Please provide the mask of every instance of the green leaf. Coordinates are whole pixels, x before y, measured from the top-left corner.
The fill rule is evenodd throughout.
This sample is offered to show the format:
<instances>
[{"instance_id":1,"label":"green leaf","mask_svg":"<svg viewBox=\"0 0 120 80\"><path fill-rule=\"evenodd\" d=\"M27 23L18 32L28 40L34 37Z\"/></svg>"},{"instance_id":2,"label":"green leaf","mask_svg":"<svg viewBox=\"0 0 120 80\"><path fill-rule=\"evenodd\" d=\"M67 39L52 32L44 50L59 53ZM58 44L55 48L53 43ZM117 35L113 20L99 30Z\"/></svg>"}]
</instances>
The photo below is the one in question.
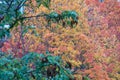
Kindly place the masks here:
<instances>
[{"instance_id":1,"label":"green leaf","mask_svg":"<svg viewBox=\"0 0 120 80\"><path fill-rule=\"evenodd\" d=\"M50 4L50 0L43 0L43 1L42 5L49 9Z\"/></svg>"},{"instance_id":2,"label":"green leaf","mask_svg":"<svg viewBox=\"0 0 120 80\"><path fill-rule=\"evenodd\" d=\"M43 1L44 0L36 0L38 8L39 7L40 7Z\"/></svg>"},{"instance_id":3,"label":"green leaf","mask_svg":"<svg viewBox=\"0 0 120 80\"><path fill-rule=\"evenodd\" d=\"M85 79L83 80L90 80L90 78L86 76L82 77Z\"/></svg>"},{"instance_id":4,"label":"green leaf","mask_svg":"<svg viewBox=\"0 0 120 80\"><path fill-rule=\"evenodd\" d=\"M38 8L39 7L42 5L47 8L49 9L50 4L50 0L36 0Z\"/></svg>"}]
</instances>

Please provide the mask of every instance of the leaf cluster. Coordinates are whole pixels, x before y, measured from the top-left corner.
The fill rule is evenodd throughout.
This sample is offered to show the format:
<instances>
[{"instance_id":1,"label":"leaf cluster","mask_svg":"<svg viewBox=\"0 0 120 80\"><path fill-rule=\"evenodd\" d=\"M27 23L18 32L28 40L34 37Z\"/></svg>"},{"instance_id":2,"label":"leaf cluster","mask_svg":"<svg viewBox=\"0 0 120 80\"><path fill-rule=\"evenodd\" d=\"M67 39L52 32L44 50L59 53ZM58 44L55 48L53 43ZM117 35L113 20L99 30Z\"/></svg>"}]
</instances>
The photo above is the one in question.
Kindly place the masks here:
<instances>
[{"instance_id":1,"label":"leaf cluster","mask_svg":"<svg viewBox=\"0 0 120 80\"><path fill-rule=\"evenodd\" d=\"M48 14L46 14L46 19L48 22L48 24L51 24L51 22L58 23L62 22L62 25L65 26L70 25L68 26L74 27L72 26L76 24L77 26L78 22L78 13L75 11L69 10L65 10L67 11L64 11L60 14L59 14L56 12L52 12Z\"/></svg>"},{"instance_id":2,"label":"leaf cluster","mask_svg":"<svg viewBox=\"0 0 120 80\"><path fill-rule=\"evenodd\" d=\"M9 25L10 26L6 31L4 30L4 32L0 33L0 37L4 37L6 34L10 33L9 30L18 25L22 22L23 22L23 20L27 17L24 17L25 13L24 11L25 7L30 7L27 5L27 1L28 2L32 0L3 0L1 1L0 2L0 27L3 27L4 28L4 25ZM50 0L36 0L37 4L37 7L40 7L42 5L45 7L49 8L50 4Z\"/></svg>"},{"instance_id":3,"label":"leaf cluster","mask_svg":"<svg viewBox=\"0 0 120 80\"><path fill-rule=\"evenodd\" d=\"M48 52L45 54L29 53L24 56L20 59L21 58L14 58L13 56L6 54L2 52L0 52L0 79L3 80L62 80L60 79L66 80L73 79L73 78L72 74L70 70L65 68L63 62L59 56L53 56Z\"/></svg>"}]
</instances>

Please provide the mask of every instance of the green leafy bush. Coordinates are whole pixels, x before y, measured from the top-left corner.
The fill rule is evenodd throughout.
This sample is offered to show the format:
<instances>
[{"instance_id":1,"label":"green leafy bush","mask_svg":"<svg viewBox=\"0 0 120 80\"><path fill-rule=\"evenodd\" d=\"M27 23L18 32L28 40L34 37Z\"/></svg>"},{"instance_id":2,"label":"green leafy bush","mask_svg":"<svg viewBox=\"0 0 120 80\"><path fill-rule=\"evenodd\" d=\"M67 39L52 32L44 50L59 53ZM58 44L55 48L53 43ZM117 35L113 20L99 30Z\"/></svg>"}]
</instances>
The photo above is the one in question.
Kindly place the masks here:
<instances>
[{"instance_id":1,"label":"green leafy bush","mask_svg":"<svg viewBox=\"0 0 120 80\"><path fill-rule=\"evenodd\" d=\"M70 70L65 68L63 62L59 56L53 56L49 53L47 51L47 54L41 54L33 53L29 53L24 56L21 58L14 58L13 56L0 52L0 80L68 80L73 79L73 78L72 74Z\"/></svg>"}]
</instances>

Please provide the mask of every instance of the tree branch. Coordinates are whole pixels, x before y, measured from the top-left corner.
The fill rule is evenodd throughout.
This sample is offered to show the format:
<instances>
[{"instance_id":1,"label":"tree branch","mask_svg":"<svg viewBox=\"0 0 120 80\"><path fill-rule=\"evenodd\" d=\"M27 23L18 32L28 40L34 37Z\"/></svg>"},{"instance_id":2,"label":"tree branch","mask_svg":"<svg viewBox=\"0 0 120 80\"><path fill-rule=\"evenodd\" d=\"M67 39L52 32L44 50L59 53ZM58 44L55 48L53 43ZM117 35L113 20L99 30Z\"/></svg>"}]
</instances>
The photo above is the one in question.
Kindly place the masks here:
<instances>
[{"instance_id":1,"label":"tree branch","mask_svg":"<svg viewBox=\"0 0 120 80\"><path fill-rule=\"evenodd\" d=\"M28 16L20 18L21 19L33 18L43 17L47 15L48 14L40 14L38 15L32 16Z\"/></svg>"},{"instance_id":2,"label":"tree branch","mask_svg":"<svg viewBox=\"0 0 120 80\"><path fill-rule=\"evenodd\" d=\"M10 3L9 5L8 3L8 8L6 9L6 13L7 13L11 6L14 0L11 0Z\"/></svg>"}]
</instances>

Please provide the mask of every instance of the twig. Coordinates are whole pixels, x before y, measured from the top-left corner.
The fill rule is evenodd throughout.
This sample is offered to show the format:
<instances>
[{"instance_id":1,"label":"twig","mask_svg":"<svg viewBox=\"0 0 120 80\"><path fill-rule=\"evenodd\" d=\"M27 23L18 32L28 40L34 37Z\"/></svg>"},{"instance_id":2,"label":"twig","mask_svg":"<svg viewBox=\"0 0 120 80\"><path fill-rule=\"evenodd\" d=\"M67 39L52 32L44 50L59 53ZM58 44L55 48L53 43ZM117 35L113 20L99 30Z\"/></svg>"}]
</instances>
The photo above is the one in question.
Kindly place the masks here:
<instances>
[{"instance_id":1,"label":"twig","mask_svg":"<svg viewBox=\"0 0 120 80\"><path fill-rule=\"evenodd\" d=\"M6 9L6 13L7 13L11 6L14 0L11 0L10 4L8 4L8 8Z\"/></svg>"}]
</instances>

